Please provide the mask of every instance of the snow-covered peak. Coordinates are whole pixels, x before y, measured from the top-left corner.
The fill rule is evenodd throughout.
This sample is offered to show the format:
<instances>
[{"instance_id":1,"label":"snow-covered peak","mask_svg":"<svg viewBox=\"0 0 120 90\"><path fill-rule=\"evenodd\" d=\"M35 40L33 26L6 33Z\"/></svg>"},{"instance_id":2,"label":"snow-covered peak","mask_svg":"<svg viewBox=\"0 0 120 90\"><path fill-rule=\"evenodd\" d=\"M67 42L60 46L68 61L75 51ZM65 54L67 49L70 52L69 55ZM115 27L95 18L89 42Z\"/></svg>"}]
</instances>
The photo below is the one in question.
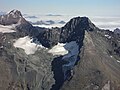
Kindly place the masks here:
<instances>
[{"instance_id":1,"label":"snow-covered peak","mask_svg":"<svg viewBox=\"0 0 120 90\"><path fill-rule=\"evenodd\" d=\"M11 15L15 18L18 17L22 17L22 15L20 11L19 10L15 10L15 9L11 11L7 14L10 15Z\"/></svg>"},{"instance_id":2,"label":"snow-covered peak","mask_svg":"<svg viewBox=\"0 0 120 90\"><path fill-rule=\"evenodd\" d=\"M7 13L9 14L13 14L17 12L21 12L19 10L13 9L15 10L11 10L11 11Z\"/></svg>"},{"instance_id":3,"label":"snow-covered peak","mask_svg":"<svg viewBox=\"0 0 120 90\"><path fill-rule=\"evenodd\" d=\"M24 24L28 24L28 23L22 16L21 12L17 10L13 10L11 11L5 15L0 16L0 24L3 25L8 25L17 24L15 25L19 24L17 25Z\"/></svg>"}]
</instances>

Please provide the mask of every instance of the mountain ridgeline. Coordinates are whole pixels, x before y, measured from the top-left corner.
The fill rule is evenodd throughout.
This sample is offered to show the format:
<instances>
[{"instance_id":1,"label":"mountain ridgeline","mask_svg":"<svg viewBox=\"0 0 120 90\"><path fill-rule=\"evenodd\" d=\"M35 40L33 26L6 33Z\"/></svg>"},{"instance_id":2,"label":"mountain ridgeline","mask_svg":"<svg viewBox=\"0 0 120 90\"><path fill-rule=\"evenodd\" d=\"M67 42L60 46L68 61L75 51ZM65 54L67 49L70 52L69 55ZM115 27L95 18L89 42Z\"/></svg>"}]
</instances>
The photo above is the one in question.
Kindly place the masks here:
<instances>
[{"instance_id":1,"label":"mountain ridgeline","mask_svg":"<svg viewBox=\"0 0 120 90\"><path fill-rule=\"evenodd\" d=\"M43 32L44 33L39 33L41 34L37 36L39 40L43 45L47 47L51 47L58 43L59 42L64 43L72 41L76 41L80 44L82 41L84 37L85 30L87 31L91 31L95 29L96 28L94 24L86 17L78 17L71 19L64 27L60 28L55 28L49 29Z\"/></svg>"},{"instance_id":2,"label":"mountain ridgeline","mask_svg":"<svg viewBox=\"0 0 120 90\"><path fill-rule=\"evenodd\" d=\"M11 12L5 15L0 15L0 25L7 26L14 26L15 32L11 33L0 33L0 90L120 90L120 33L120 29L116 29L113 33L112 31L100 29L93 24L88 17L77 17L73 18L64 26L60 28L57 27L53 28L46 28L36 27L32 26L29 22L25 20L20 11L16 10L12 10ZM30 43L39 44L44 48L39 47L34 54L27 55L24 49L14 47L15 41L19 40L19 41L24 39L22 38L28 36L31 38ZM69 52L64 55L54 55L48 52L53 48L56 48L57 44L61 48L61 43L66 45L62 46ZM28 42L26 45L30 46ZM24 40L23 44L25 44Z\"/></svg>"}]
</instances>

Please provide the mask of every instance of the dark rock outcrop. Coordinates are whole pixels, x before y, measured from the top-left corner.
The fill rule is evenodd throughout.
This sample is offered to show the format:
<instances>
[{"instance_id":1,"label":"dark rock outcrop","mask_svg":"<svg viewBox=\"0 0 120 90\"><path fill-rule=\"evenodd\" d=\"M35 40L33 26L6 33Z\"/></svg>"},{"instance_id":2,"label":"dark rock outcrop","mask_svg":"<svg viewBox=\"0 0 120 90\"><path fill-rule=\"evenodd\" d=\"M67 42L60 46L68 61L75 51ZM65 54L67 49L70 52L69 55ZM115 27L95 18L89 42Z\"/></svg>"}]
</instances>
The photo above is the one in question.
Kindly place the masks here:
<instances>
[{"instance_id":1,"label":"dark rock outcrop","mask_svg":"<svg viewBox=\"0 0 120 90\"><path fill-rule=\"evenodd\" d=\"M117 28L114 30L114 34L120 34L120 29L118 28Z\"/></svg>"},{"instance_id":2,"label":"dark rock outcrop","mask_svg":"<svg viewBox=\"0 0 120 90\"><path fill-rule=\"evenodd\" d=\"M62 28L60 35L60 42L64 42L77 41L79 44L81 41L81 40L84 36L85 29L86 30L90 31L89 30L91 31L94 30L95 27L94 24L92 24L90 20L86 17L77 17L72 19L63 27Z\"/></svg>"}]
</instances>

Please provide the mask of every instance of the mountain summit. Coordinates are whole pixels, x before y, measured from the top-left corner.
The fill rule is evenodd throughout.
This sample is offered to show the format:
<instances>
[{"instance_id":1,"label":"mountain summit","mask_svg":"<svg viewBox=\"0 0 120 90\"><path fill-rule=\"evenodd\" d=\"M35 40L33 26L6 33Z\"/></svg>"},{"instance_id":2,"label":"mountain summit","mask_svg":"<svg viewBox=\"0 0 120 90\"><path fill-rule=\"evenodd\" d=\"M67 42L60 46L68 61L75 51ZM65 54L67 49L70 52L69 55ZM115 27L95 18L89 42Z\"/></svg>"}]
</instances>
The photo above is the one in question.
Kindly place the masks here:
<instances>
[{"instance_id":1,"label":"mountain summit","mask_svg":"<svg viewBox=\"0 0 120 90\"><path fill-rule=\"evenodd\" d=\"M14 17L14 18L21 17L22 17L22 15L20 11L16 10L13 10L9 12L8 15L10 15Z\"/></svg>"},{"instance_id":2,"label":"mountain summit","mask_svg":"<svg viewBox=\"0 0 120 90\"><path fill-rule=\"evenodd\" d=\"M19 24L28 23L23 17L20 11L16 10L13 10L11 11L5 15L1 15L0 18L0 24L2 25L6 25Z\"/></svg>"}]
</instances>

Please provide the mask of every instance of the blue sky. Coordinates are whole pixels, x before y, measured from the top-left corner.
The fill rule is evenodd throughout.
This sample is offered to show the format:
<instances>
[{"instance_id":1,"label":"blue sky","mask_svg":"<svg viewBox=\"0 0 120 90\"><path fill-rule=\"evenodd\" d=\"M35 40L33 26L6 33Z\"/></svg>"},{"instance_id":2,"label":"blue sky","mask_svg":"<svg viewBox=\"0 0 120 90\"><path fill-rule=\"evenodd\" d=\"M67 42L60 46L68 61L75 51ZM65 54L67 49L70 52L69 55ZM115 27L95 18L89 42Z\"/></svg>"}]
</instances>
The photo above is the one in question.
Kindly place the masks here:
<instances>
[{"instance_id":1,"label":"blue sky","mask_svg":"<svg viewBox=\"0 0 120 90\"><path fill-rule=\"evenodd\" d=\"M7 11L5 12L9 11L13 9L17 9L21 11L23 12L21 13L36 14L59 14L76 15L93 16L120 16L120 0L0 0L0 11Z\"/></svg>"}]
</instances>

